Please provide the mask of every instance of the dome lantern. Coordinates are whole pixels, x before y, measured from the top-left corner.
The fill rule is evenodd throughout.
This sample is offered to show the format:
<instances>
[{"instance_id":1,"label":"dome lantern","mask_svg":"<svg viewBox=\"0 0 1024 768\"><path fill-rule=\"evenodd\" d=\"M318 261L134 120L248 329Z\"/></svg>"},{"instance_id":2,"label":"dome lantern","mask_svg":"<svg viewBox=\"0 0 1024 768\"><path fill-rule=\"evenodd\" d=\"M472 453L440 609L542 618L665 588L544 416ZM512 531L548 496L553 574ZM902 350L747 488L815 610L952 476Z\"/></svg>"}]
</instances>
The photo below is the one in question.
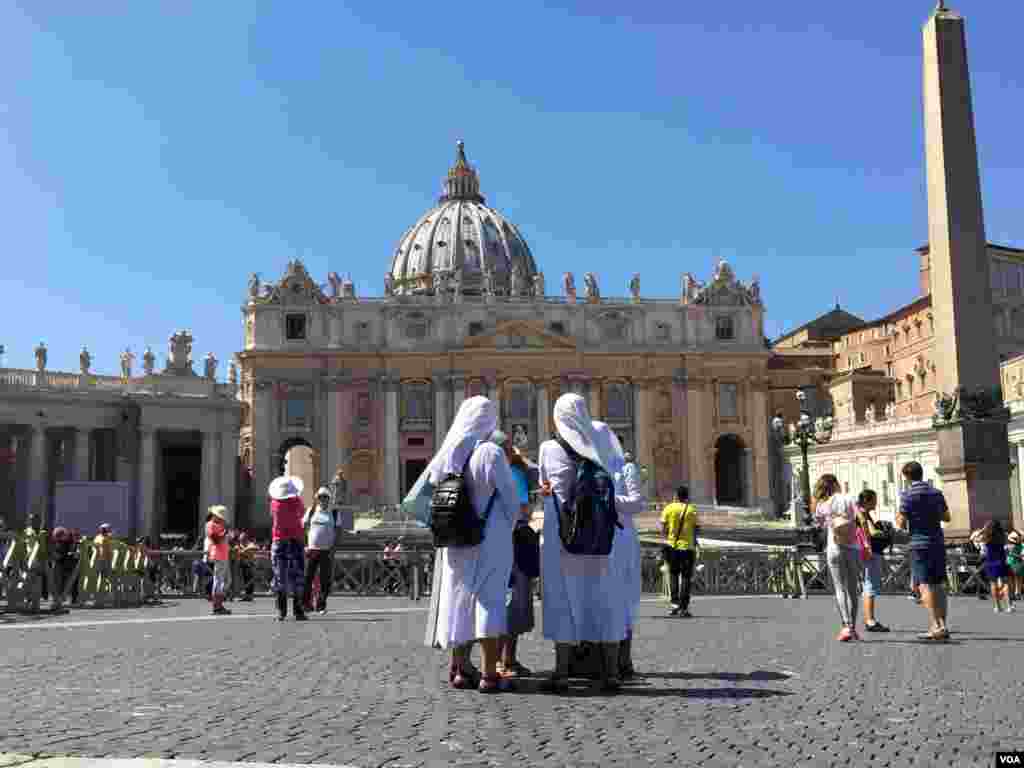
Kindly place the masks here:
<instances>
[{"instance_id":1,"label":"dome lantern","mask_svg":"<svg viewBox=\"0 0 1024 768\"><path fill-rule=\"evenodd\" d=\"M465 155L463 140L458 140L457 145L456 160L454 165L450 168L444 184L445 193L439 198L439 203L444 203L450 200L466 200L481 203L485 202L484 197L480 194L479 183L479 178L475 169L468 162Z\"/></svg>"}]
</instances>

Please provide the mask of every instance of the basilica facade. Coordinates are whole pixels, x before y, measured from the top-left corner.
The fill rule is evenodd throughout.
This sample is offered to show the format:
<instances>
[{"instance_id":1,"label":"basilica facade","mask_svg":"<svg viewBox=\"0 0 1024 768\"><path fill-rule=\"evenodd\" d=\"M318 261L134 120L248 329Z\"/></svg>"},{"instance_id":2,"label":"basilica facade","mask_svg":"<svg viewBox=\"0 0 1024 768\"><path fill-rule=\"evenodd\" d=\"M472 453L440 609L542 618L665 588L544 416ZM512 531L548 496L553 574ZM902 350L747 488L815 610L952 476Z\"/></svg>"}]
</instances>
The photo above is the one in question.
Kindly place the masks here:
<instances>
[{"instance_id":1,"label":"basilica facade","mask_svg":"<svg viewBox=\"0 0 1024 768\"><path fill-rule=\"evenodd\" d=\"M463 399L482 393L499 403L502 428L535 460L539 444L553 433L552 406L561 393L574 392L587 398L593 416L607 422L648 469L651 498L669 498L678 484L687 483L698 503L773 511L769 462L769 357L763 334L763 306L757 281L740 283L729 264L721 261L705 282L684 273L676 296L656 298L643 295L638 274L619 293L603 294L599 274L584 273L579 293L573 271L562 272L552 287L541 268L552 258L538 259L517 227L487 204L460 142L440 199L400 237L387 265L380 297L357 296L351 281L331 272L322 286L299 261L289 262L281 278L265 284L254 274L244 306L244 350L238 355L243 408L239 455L252 480L246 522L257 528L267 516L263 490L299 447L309 456L306 486L322 485L342 471L349 503L364 507L397 504L434 454Z\"/></svg>"}]
</instances>

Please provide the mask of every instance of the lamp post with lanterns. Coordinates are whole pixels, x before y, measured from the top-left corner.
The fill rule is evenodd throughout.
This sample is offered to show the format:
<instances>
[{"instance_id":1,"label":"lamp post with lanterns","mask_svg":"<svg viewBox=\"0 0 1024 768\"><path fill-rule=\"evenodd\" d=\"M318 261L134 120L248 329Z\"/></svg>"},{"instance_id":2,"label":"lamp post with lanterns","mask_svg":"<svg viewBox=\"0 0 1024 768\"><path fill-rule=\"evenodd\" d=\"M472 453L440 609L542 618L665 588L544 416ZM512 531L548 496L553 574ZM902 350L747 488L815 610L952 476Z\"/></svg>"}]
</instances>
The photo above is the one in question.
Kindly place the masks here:
<instances>
[{"instance_id":1,"label":"lamp post with lanterns","mask_svg":"<svg viewBox=\"0 0 1024 768\"><path fill-rule=\"evenodd\" d=\"M828 416L813 418L807 410L807 395L803 390L797 390L795 394L799 404L800 414L798 422L790 424L787 432L782 417L776 416L772 421L772 429L785 445L797 444L800 448L802 460L802 476L801 489L803 513L801 523L806 527L811 527L813 520L810 509L810 487L808 449L813 444L819 445L828 443L831 439L834 426L833 417Z\"/></svg>"}]
</instances>

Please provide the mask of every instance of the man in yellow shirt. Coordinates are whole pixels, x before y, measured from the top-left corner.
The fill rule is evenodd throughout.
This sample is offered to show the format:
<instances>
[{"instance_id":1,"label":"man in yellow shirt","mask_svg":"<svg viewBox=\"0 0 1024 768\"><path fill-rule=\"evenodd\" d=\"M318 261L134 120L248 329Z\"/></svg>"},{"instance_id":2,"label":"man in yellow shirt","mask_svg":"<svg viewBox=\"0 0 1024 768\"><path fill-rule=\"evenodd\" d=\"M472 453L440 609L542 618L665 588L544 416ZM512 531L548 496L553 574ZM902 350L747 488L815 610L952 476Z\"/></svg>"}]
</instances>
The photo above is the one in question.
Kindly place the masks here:
<instances>
[{"instance_id":1,"label":"man in yellow shirt","mask_svg":"<svg viewBox=\"0 0 1024 768\"><path fill-rule=\"evenodd\" d=\"M672 610L670 616L692 617L688 609L691 595L692 578L698 545L698 520L695 506L689 503L689 494L687 486L680 486L676 493L676 501L667 505L661 514L662 533L666 538L665 556L669 567L670 586Z\"/></svg>"}]
</instances>

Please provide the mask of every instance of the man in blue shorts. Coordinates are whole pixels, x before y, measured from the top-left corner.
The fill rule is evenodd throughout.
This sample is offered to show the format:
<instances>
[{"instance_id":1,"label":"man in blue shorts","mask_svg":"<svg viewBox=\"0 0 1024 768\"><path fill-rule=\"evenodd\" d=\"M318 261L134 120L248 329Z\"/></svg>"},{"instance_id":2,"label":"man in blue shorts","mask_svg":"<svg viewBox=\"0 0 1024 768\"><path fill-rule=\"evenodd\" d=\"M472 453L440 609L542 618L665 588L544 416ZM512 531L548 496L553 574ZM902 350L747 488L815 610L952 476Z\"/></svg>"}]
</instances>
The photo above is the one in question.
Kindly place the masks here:
<instances>
[{"instance_id":1,"label":"man in blue shorts","mask_svg":"<svg viewBox=\"0 0 1024 768\"><path fill-rule=\"evenodd\" d=\"M949 633L946 623L948 601L944 586L946 579L946 562L944 536L941 523L950 521L951 517L943 494L923 480L923 469L917 461L911 461L904 466L901 473L910 485L901 494L899 511L896 516L896 525L901 528L909 527L912 581L919 586L921 601L928 611L930 622L929 631L918 636L921 640L936 641L948 641Z\"/></svg>"}]
</instances>

